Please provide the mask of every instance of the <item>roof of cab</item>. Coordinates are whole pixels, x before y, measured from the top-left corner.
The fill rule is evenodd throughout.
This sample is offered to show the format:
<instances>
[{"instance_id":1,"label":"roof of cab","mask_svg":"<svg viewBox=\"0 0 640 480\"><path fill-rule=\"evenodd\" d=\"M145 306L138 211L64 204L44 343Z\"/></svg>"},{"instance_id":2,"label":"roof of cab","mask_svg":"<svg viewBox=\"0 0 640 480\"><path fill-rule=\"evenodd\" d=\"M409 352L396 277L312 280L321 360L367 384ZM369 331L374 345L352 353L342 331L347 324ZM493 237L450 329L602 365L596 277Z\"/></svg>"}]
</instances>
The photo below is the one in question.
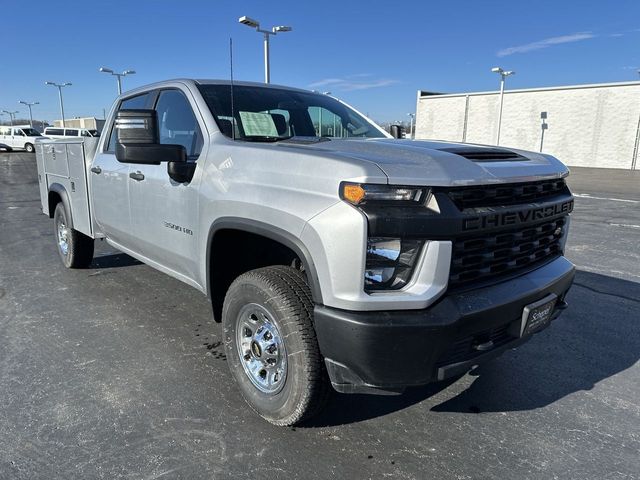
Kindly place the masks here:
<instances>
[{"instance_id":1,"label":"roof of cab","mask_svg":"<svg viewBox=\"0 0 640 480\"><path fill-rule=\"evenodd\" d=\"M200 79L176 78L174 79L169 79L141 86L125 92L120 96L124 98L145 91L157 88L161 88L170 84L177 83L181 83L195 85L231 85L231 80L213 79ZM283 85L259 83L260 82L237 81L233 80L233 86L249 86L263 88L271 88L284 89L307 93L313 93L309 90L302 89Z\"/></svg>"}]
</instances>

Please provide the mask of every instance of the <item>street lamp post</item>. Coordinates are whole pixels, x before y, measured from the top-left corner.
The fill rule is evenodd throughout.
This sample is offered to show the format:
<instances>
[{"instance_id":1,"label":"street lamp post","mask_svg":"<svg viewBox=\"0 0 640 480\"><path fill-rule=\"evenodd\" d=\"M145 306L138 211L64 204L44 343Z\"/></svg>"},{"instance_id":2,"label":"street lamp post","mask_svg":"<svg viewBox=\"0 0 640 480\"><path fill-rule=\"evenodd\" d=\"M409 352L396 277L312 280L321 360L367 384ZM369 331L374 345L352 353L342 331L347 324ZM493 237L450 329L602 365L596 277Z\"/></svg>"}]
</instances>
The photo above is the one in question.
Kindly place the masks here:
<instances>
[{"instance_id":1,"label":"street lamp post","mask_svg":"<svg viewBox=\"0 0 640 480\"><path fill-rule=\"evenodd\" d=\"M410 139L414 139L415 137L414 132L413 134L413 129L415 114L413 113L409 113L407 114L410 118Z\"/></svg>"},{"instance_id":2,"label":"street lamp post","mask_svg":"<svg viewBox=\"0 0 640 480\"><path fill-rule=\"evenodd\" d=\"M19 103L28 106L29 110L30 122L30 127L33 128L33 127L32 106L37 105L40 103L38 102L28 102L20 100Z\"/></svg>"},{"instance_id":3,"label":"street lamp post","mask_svg":"<svg viewBox=\"0 0 640 480\"><path fill-rule=\"evenodd\" d=\"M128 75L134 74L137 73L133 70L126 70L121 73L118 73L113 70L109 68L104 67L100 67L99 72L107 73L117 77L118 96L122 94L122 89L121 78Z\"/></svg>"},{"instance_id":4,"label":"street lamp post","mask_svg":"<svg viewBox=\"0 0 640 480\"><path fill-rule=\"evenodd\" d=\"M491 69L492 72L500 74L501 78L500 83L500 91L499 110L498 123L497 134L496 145L499 145L500 141L501 121L502 117L503 105L504 90L505 82L505 78L516 73L515 71L506 71L499 67L495 67Z\"/></svg>"},{"instance_id":5,"label":"street lamp post","mask_svg":"<svg viewBox=\"0 0 640 480\"><path fill-rule=\"evenodd\" d=\"M70 86L73 84L70 82L66 82L61 84L57 84L54 82L47 81L45 84L57 87L59 92L59 99L61 114L61 120L63 129L65 127L65 123L64 108L63 103L62 88L66 86Z\"/></svg>"},{"instance_id":6,"label":"street lamp post","mask_svg":"<svg viewBox=\"0 0 640 480\"><path fill-rule=\"evenodd\" d=\"M270 67L269 48L270 36L275 35L280 32L288 32L292 31L292 27L288 26L276 26L269 30L260 29L260 23L258 21L246 16L241 16L238 21L240 23L252 28L264 35L264 59L265 79L265 83L270 83Z\"/></svg>"},{"instance_id":7,"label":"street lamp post","mask_svg":"<svg viewBox=\"0 0 640 480\"><path fill-rule=\"evenodd\" d=\"M17 111L10 111L4 110L2 111L10 116L10 120L11 126L13 126L15 122L15 114L20 113Z\"/></svg>"}]
</instances>

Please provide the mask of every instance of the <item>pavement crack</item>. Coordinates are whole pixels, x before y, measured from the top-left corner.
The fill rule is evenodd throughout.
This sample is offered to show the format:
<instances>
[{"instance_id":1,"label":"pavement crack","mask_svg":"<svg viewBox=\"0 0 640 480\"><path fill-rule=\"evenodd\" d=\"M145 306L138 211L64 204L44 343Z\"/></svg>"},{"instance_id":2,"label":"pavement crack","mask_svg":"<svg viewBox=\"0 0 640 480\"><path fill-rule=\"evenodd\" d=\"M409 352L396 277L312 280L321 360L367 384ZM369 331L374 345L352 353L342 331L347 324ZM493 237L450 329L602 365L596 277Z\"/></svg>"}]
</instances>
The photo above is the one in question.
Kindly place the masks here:
<instances>
[{"instance_id":1,"label":"pavement crack","mask_svg":"<svg viewBox=\"0 0 640 480\"><path fill-rule=\"evenodd\" d=\"M615 297L637 303L640 303L640 299L630 297L623 295L602 291L597 289L578 282L574 282L574 285L584 288L593 292L601 294Z\"/></svg>"}]
</instances>

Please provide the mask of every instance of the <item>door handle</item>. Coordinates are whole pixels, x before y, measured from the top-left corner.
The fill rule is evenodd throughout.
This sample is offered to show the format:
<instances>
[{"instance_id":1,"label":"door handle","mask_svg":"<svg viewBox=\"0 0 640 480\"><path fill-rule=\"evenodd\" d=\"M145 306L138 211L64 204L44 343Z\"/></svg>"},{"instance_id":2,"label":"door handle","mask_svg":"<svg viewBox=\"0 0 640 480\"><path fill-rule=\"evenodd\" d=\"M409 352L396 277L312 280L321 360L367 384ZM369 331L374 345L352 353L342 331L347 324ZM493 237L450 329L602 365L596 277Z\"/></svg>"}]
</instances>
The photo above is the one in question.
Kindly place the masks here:
<instances>
[{"instance_id":1,"label":"door handle","mask_svg":"<svg viewBox=\"0 0 640 480\"><path fill-rule=\"evenodd\" d=\"M95 173L96 174L100 174L102 171L100 167L98 166L91 168L91 172Z\"/></svg>"},{"instance_id":2,"label":"door handle","mask_svg":"<svg viewBox=\"0 0 640 480\"><path fill-rule=\"evenodd\" d=\"M145 176L141 172L137 172L133 173L133 172L129 174L129 177L137 181L140 181L144 180Z\"/></svg>"}]
</instances>

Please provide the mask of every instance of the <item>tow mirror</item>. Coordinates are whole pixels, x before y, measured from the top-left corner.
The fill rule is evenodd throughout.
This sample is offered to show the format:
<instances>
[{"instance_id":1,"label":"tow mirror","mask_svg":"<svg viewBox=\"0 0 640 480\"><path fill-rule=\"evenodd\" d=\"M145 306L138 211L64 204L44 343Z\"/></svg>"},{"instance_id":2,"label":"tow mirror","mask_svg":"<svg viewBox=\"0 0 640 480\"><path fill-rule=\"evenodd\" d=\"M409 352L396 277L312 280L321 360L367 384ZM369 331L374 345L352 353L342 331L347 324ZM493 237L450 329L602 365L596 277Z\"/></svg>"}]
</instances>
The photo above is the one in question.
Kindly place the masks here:
<instances>
[{"instance_id":1,"label":"tow mirror","mask_svg":"<svg viewBox=\"0 0 640 480\"><path fill-rule=\"evenodd\" d=\"M123 163L146 164L159 164L163 162L186 162L186 151L183 145L160 144L158 138L157 118L155 110L133 109L119 110L116 116L115 131L117 135L116 154L117 160Z\"/></svg>"}]
</instances>

